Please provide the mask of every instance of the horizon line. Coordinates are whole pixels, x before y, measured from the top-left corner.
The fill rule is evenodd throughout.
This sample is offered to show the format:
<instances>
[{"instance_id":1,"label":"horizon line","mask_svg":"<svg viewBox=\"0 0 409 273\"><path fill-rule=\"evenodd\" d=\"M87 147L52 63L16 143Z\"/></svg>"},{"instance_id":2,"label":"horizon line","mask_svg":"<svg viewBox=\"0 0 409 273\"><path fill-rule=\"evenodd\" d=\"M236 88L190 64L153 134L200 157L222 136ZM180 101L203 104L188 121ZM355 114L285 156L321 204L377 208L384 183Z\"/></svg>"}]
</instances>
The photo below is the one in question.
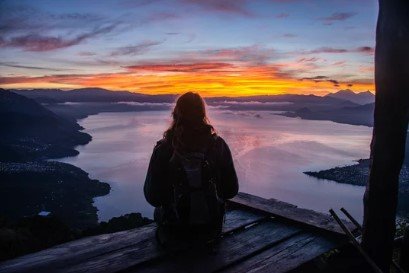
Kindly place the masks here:
<instances>
[{"instance_id":1,"label":"horizon line","mask_svg":"<svg viewBox=\"0 0 409 273\"><path fill-rule=\"evenodd\" d=\"M202 97L207 98L214 98L227 97L231 98L240 97L258 97L290 95L312 96L323 97L328 95L337 93L341 91L350 91L356 94L365 93L369 92L373 95L375 95L375 91L370 90L362 91L355 91L349 88L345 89L341 89L334 92L329 92L325 94L318 94L310 93L306 94L298 93L288 93L282 92L284 93L268 94L249 94L227 95L229 94L223 95L216 95L212 94L212 95L201 94L201 91L193 90L187 90L182 92L174 93L164 93L156 94L140 92L128 90L119 90L109 89L101 87L91 87L69 88L9 88L5 88L0 85L0 89L10 91L14 90L21 91L32 91L37 90L48 91L46 90L52 91L59 90L64 92L71 91L86 89L99 89L110 92L128 92L128 93L144 95L149 96L179 96L187 92L192 92L199 93Z\"/></svg>"}]
</instances>

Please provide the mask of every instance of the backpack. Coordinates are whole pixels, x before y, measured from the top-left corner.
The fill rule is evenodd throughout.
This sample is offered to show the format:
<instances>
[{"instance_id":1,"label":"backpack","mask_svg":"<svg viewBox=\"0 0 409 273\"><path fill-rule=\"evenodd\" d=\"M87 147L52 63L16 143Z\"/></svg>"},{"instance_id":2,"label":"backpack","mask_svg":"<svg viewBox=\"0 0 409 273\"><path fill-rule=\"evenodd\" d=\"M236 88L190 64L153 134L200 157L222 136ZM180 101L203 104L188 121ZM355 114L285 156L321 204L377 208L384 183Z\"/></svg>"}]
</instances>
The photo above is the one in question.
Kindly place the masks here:
<instances>
[{"instance_id":1,"label":"backpack","mask_svg":"<svg viewBox=\"0 0 409 273\"><path fill-rule=\"evenodd\" d=\"M215 140L213 139L212 143L206 151L180 154L174 151L170 161L171 175L173 195L172 199L171 208L173 216L172 224L182 230L196 232L206 231L209 236L213 237L221 232L225 209L223 200L219 197L217 187L219 182L215 164L208 156Z\"/></svg>"}]
</instances>

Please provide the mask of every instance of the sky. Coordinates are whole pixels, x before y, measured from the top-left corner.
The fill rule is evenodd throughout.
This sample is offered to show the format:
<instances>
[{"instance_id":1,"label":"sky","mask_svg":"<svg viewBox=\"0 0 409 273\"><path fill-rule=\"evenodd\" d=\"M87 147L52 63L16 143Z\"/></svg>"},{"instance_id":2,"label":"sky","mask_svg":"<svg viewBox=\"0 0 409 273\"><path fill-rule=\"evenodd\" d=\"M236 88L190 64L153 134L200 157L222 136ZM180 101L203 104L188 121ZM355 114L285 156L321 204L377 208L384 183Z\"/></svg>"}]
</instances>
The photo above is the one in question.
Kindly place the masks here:
<instances>
[{"instance_id":1,"label":"sky","mask_svg":"<svg viewBox=\"0 0 409 273\"><path fill-rule=\"evenodd\" d=\"M1 0L0 5L0 88L56 88L67 89L95 87L152 94L172 94L195 90L205 96L234 96L288 94L308 94L323 95L343 89L350 89L356 92L374 91L374 62L375 30L378 7L376 0L147 0L53 1L39 0L35 1Z\"/></svg>"}]
</instances>

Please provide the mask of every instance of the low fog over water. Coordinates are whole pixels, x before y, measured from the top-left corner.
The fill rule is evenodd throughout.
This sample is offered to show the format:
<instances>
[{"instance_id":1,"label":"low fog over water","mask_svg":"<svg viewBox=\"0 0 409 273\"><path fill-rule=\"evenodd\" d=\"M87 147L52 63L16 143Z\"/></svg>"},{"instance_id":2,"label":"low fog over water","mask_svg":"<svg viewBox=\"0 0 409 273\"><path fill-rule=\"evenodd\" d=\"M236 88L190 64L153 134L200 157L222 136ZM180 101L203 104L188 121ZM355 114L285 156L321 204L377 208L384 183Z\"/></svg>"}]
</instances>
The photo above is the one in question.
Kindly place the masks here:
<instances>
[{"instance_id":1,"label":"low fog over water","mask_svg":"<svg viewBox=\"0 0 409 273\"><path fill-rule=\"evenodd\" d=\"M327 213L329 208L345 207L355 218L362 219L362 198L364 187L336 183L332 181L315 179L302 173L306 171L316 171L344 165L352 165L356 159L369 158L369 145L371 137L371 128L363 126L355 126L325 121L304 120L279 116L272 112L230 111L211 109L209 115L219 135L223 137L230 146L238 175L241 191L267 198L274 198L307 208ZM91 177L111 184L112 190L109 195L95 199L100 222L129 212L141 212L144 216L152 217L153 208L146 202L143 193L143 185L151 153L156 142L170 123L170 111L147 111L145 112L105 113L90 116L80 121L86 132L92 135L93 139L89 144L77 148L80 153L78 156L59 160L77 166L88 172Z\"/></svg>"}]
</instances>

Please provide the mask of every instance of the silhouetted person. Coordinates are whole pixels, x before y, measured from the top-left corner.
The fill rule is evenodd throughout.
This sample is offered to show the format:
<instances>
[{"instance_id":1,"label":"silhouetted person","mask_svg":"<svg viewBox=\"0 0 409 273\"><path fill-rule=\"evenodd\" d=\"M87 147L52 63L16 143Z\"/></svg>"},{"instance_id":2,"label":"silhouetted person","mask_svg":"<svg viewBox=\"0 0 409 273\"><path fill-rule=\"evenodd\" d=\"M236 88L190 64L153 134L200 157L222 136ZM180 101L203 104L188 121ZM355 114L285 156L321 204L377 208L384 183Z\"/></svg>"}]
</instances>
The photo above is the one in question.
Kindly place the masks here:
<instances>
[{"instance_id":1,"label":"silhouetted person","mask_svg":"<svg viewBox=\"0 0 409 273\"><path fill-rule=\"evenodd\" d=\"M188 92L178 98L172 114L173 118L172 124L165 132L163 137L154 148L144 186L144 193L147 201L155 207L154 219L158 225L157 236L159 242L165 244L170 241L179 240L207 240L218 237L221 232L225 209L225 200L234 197L238 191L238 182L230 150L225 141L216 134L206 115L205 104L200 95L196 93Z\"/></svg>"}]
</instances>

